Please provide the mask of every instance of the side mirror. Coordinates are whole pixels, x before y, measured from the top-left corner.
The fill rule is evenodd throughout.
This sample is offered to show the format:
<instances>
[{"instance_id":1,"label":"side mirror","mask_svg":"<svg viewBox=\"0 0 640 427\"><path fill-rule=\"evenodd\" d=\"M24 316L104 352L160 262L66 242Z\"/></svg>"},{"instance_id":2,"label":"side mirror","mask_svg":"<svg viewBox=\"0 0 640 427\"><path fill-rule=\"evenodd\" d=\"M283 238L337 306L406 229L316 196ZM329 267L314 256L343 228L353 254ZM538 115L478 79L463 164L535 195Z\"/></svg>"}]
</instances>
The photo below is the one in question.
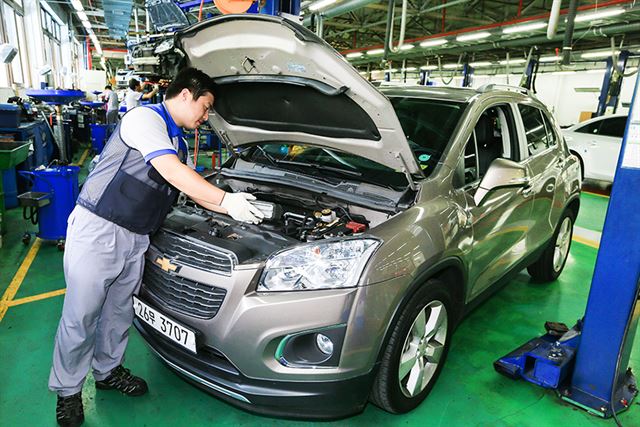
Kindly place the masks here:
<instances>
[{"instance_id":1,"label":"side mirror","mask_svg":"<svg viewBox=\"0 0 640 427\"><path fill-rule=\"evenodd\" d=\"M528 186L530 182L526 167L508 159L498 158L491 163L474 196L474 201L478 207L490 192L497 189L514 187L515 188Z\"/></svg>"}]
</instances>

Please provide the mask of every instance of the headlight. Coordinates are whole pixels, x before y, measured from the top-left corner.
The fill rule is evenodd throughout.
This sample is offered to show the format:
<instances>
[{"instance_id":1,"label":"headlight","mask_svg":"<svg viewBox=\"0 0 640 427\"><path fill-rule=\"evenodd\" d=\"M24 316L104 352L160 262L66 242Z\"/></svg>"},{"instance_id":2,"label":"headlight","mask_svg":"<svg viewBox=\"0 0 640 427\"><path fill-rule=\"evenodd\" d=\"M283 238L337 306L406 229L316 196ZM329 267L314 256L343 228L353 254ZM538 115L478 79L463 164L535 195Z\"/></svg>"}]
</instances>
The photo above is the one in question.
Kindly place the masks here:
<instances>
[{"instance_id":1,"label":"headlight","mask_svg":"<svg viewBox=\"0 0 640 427\"><path fill-rule=\"evenodd\" d=\"M376 249L380 245L380 241L373 239L352 239L350 240L316 242L295 247L276 254L268 259L257 290L262 291L282 291L323 289L355 287L366 264Z\"/></svg>"}]
</instances>

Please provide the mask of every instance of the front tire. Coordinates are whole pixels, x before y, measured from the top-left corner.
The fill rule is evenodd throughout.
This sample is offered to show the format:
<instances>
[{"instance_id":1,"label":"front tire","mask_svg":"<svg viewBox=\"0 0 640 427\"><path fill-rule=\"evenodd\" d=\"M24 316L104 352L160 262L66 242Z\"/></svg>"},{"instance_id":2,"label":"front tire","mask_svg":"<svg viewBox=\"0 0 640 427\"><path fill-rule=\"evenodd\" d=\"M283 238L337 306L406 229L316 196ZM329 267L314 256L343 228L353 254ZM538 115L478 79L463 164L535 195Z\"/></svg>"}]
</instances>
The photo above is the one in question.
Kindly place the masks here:
<instances>
[{"instance_id":1,"label":"front tire","mask_svg":"<svg viewBox=\"0 0 640 427\"><path fill-rule=\"evenodd\" d=\"M575 219L572 211L566 211L561 218L554 234L551 240L538 260L529 266L527 270L534 280L541 282L550 282L556 280L562 272L567 261L572 239L573 227Z\"/></svg>"},{"instance_id":2,"label":"front tire","mask_svg":"<svg viewBox=\"0 0 640 427\"><path fill-rule=\"evenodd\" d=\"M370 400L377 406L390 413L405 413L417 407L429 394L438 378L448 353L455 318L451 298L444 283L435 279L430 279L412 297L393 327L391 336L383 354L381 365L372 389Z\"/></svg>"}]
</instances>

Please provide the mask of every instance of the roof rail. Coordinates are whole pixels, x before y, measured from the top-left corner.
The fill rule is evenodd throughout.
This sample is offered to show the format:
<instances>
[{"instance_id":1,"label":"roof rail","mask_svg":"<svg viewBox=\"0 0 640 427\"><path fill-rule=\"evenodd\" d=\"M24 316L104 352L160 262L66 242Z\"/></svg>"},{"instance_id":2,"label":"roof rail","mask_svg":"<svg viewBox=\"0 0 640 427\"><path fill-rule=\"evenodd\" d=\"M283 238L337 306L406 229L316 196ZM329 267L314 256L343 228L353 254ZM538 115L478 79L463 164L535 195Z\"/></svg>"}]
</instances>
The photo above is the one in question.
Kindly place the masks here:
<instances>
[{"instance_id":1,"label":"roof rail","mask_svg":"<svg viewBox=\"0 0 640 427\"><path fill-rule=\"evenodd\" d=\"M488 92L494 90L502 90L507 91L518 92L527 95L532 95L529 89L523 87L501 84L488 83L488 84L483 85L476 90L481 93Z\"/></svg>"}]
</instances>

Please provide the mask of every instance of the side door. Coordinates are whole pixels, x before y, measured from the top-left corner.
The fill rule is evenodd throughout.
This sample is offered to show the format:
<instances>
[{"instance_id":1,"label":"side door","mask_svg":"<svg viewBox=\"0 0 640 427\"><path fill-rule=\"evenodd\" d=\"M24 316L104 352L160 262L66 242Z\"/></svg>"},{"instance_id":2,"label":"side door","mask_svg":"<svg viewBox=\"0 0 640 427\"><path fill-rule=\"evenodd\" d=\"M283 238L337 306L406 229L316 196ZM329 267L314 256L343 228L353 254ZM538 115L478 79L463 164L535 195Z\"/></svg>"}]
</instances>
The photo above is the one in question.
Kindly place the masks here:
<instances>
[{"instance_id":1,"label":"side door","mask_svg":"<svg viewBox=\"0 0 640 427\"><path fill-rule=\"evenodd\" d=\"M602 119L597 138L596 145L594 148L594 164L596 167L596 172L601 179L612 181L614 176L623 139L627 117L610 117Z\"/></svg>"},{"instance_id":2,"label":"side door","mask_svg":"<svg viewBox=\"0 0 640 427\"><path fill-rule=\"evenodd\" d=\"M526 237L529 231L533 197L529 189L524 186L516 188L512 187L499 188L489 192L480 203L473 200L485 177L494 168L496 159L506 159L520 163L520 151L513 107L508 102L487 107L479 117L465 147L464 154L460 160L457 173L460 191L464 192L466 199L467 227L472 228L472 242L467 256L468 262L468 276L470 287L467 297L472 299L497 281L521 259Z\"/></svg>"},{"instance_id":3,"label":"side door","mask_svg":"<svg viewBox=\"0 0 640 427\"><path fill-rule=\"evenodd\" d=\"M530 184L534 197L531 215L532 220L530 232L527 237L527 249L528 253L538 248L551 237L556 226L555 222L561 213L554 211L560 209L554 205L554 201L559 177L565 166L565 156L560 154L559 137L556 133L553 123L543 110L532 104L521 103L517 106L520 114L519 129L521 137L526 143L526 163L530 172Z\"/></svg>"}]
</instances>

